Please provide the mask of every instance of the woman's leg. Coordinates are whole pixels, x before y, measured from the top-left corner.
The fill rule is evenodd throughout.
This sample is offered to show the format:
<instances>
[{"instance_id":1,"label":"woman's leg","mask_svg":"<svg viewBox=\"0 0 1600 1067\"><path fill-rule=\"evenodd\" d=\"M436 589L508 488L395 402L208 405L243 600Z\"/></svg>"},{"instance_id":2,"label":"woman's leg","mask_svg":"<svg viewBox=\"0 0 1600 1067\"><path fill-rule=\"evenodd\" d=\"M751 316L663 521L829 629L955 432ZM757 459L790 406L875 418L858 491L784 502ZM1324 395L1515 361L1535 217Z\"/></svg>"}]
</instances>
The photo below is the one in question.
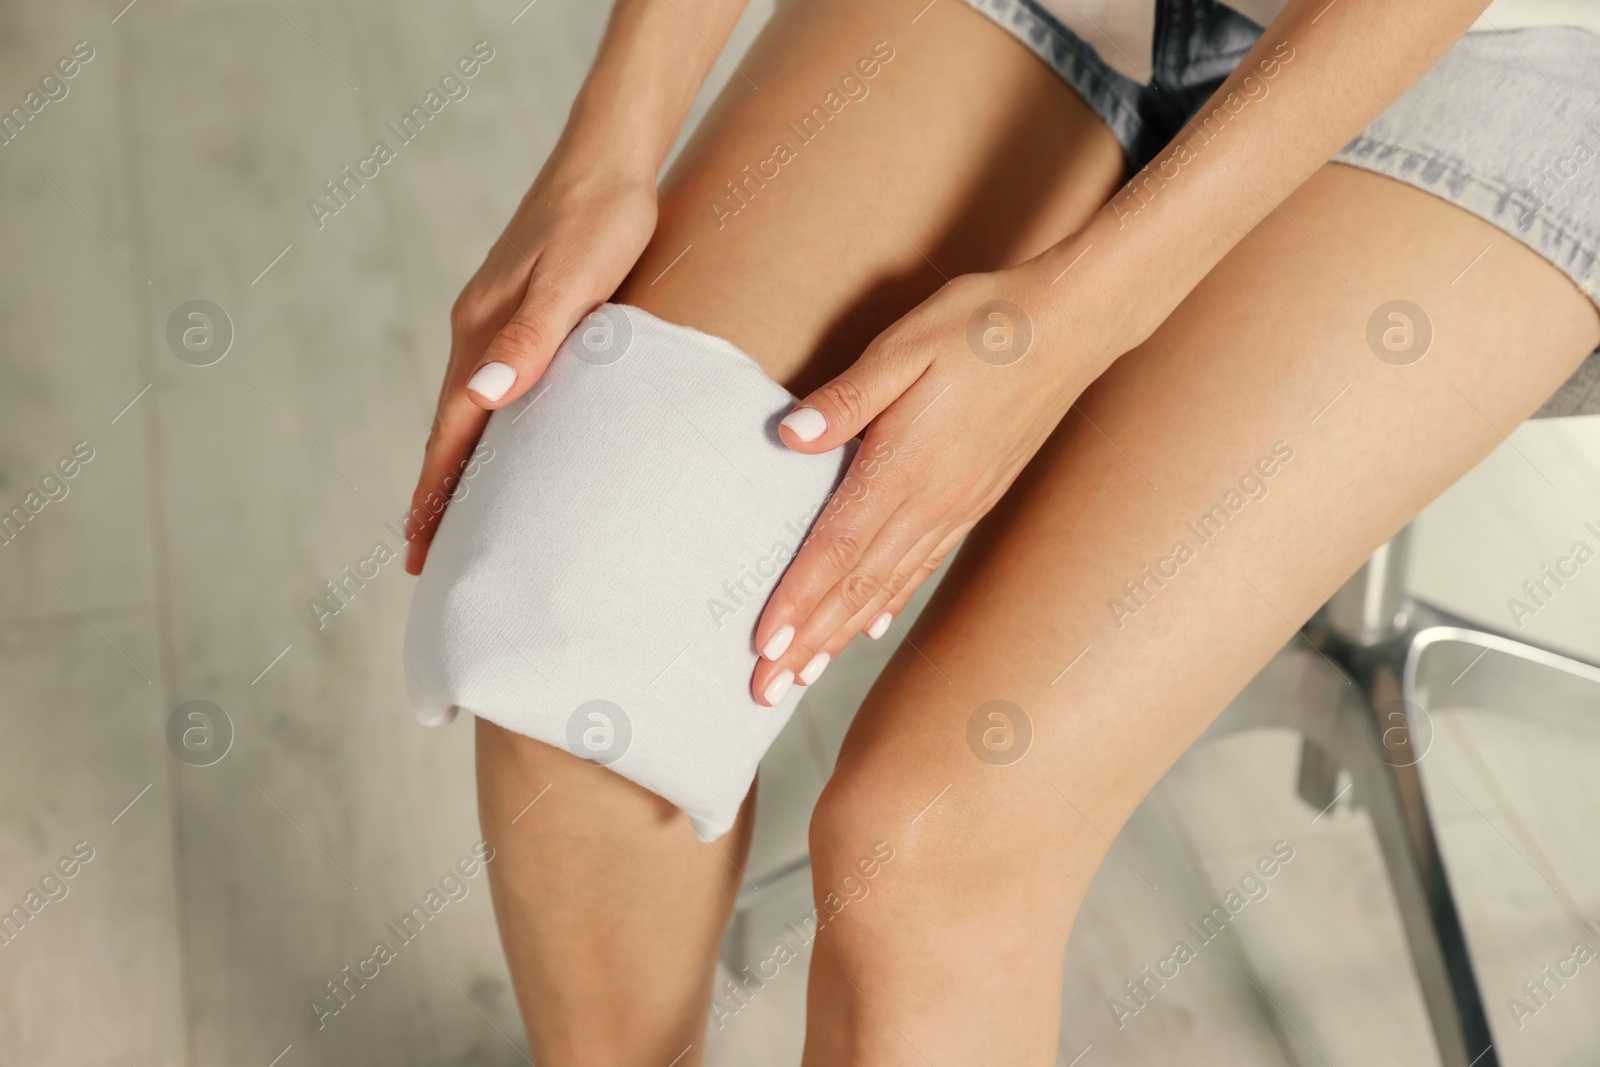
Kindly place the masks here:
<instances>
[{"instance_id":1,"label":"woman's leg","mask_svg":"<svg viewBox=\"0 0 1600 1067\"><path fill-rule=\"evenodd\" d=\"M1562 382L1600 337L1595 308L1552 266L1467 212L1394 181L1330 163L1236 248L1144 346L1124 357L1093 387L993 513L973 533L929 607L860 710L812 823L812 862L819 905L882 840L896 851L864 900L846 906L815 941L808 1000L807 1065L1051 1064L1057 1041L1062 960L1076 907L1117 830L1148 790L1219 711L1372 550L1490 450ZM1380 361L1366 339L1373 312L1396 297L1415 302L1432 322L1431 349L1410 367ZM1012 701L1032 723L1031 750L1009 766L979 758L968 727L982 704Z\"/></svg>"},{"instance_id":2,"label":"woman's leg","mask_svg":"<svg viewBox=\"0 0 1600 1067\"><path fill-rule=\"evenodd\" d=\"M801 392L840 370L873 336L949 276L1025 258L1082 222L1121 181L1122 159L1114 139L1075 95L1010 37L960 3L938 3L921 14L926 0L812 0L783 6L678 164L663 194L657 236L616 299L735 341L777 378ZM626 780L555 749L480 721L477 736L481 825L498 856L490 869L499 925L539 1067L578 1063L698 1063L715 949L740 880L752 813L749 802L736 830L713 845L701 844L673 808ZM787 144L791 158L771 169L777 142ZM826 107L829 92L849 101L835 114Z\"/></svg>"}]
</instances>

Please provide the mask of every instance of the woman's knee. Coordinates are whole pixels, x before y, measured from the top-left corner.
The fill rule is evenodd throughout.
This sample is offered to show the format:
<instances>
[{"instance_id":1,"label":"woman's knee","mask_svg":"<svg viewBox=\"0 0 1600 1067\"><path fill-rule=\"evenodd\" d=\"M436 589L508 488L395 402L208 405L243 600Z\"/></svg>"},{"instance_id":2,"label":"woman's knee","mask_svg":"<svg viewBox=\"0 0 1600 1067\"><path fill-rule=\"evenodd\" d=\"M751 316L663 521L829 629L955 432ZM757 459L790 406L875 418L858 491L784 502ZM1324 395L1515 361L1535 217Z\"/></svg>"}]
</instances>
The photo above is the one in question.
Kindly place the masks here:
<instances>
[{"instance_id":1,"label":"woman's knee","mask_svg":"<svg viewBox=\"0 0 1600 1067\"><path fill-rule=\"evenodd\" d=\"M813 811L809 833L815 914L819 935L828 939L833 954L852 972L871 965L872 960L898 956L895 946L915 940L916 931L930 929L937 920L920 912L932 903L932 898L907 891L910 886L927 880L930 873L922 862L926 851L908 846L900 810L900 784L892 778L870 780L854 774L835 773Z\"/></svg>"},{"instance_id":2,"label":"woman's knee","mask_svg":"<svg viewBox=\"0 0 1600 1067\"><path fill-rule=\"evenodd\" d=\"M820 912L848 911L840 936L882 947L907 939L919 940L938 930L941 937L989 937L993 927L984 915L1030 913L1053 907L1086 886L1104 851L1104 842L1083 827L1071 808L1047 782L1016 780L998 787L997 773L1016 768L941 766L930 776L927 762L869 755L842 763L817 803L809 829L816 904ZM1058 919L1069 909L1055 907Z\"/></svg>"},{"instance_id":3,"label":"woman's knee","mask_svg":"<svg viewBox=\"0 0 1600 1067\"><path fill-rule=\"evenodd\" d=\"M1001 752L992 745L994 702L968 702L940 677L929 675L908 658L905 669L886 671L863 707L813 813L809 837L817 904L824 907L830 893L848 900L850 891L870 890L873 899L853 911L850 936L893 940L907 936L982 940L995 936L997 916L1027 916L1038 937L1054 929L1064 941L1072 910L1111 845L1100 829L1113 836L1127 811L1091 802L1106 792L1100 784L1115 773L1098 763L1097 751L1075 746L1072 760L1059 750L1071 733L1063 719L1035 715L1022 748ZM864 859L877 859L879 870L858 889Z\"/></svg>"},{"instance_id":4,"label":"woman's knee","mask_svg":"<svg viewBox=\"0 0 1600 1067\"><path fill-rule=\"evenodd\" d=\"M902 786L891 777L871 782L854 773L836 772L824 789L813 811L809 827L809 843L812 866L820 889L835 875L845 876L859 867L859 861L874 855L880 863L900 855L895 846L896 805L903 794Z\"/></svg>"}]
</instances>

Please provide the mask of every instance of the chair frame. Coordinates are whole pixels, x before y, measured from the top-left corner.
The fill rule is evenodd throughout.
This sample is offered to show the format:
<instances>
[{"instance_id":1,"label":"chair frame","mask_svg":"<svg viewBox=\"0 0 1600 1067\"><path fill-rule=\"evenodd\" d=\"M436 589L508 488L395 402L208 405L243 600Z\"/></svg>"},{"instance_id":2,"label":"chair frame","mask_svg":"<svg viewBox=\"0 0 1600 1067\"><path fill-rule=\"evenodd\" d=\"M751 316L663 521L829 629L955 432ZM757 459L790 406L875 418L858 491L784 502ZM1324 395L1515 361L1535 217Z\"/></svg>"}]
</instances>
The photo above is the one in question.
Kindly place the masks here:
<instances>
[{"instance_id":1,"label":"chair frame","mask_svg":"<svg viewBox=\"0 0 1600 1067\"><path fill-rule=\"evenodd\" d=\"M1368 811L1389 876L1443 1067L1499 1067L1492 1032L1430 813L1421 768L1432 742L1432 714L1447 707L1471 707L1522 715L1566 725L1592 720L1600 704L1600 666L1493 630L1410 597L1405 590L1410 526L1381 547L1223 712L1204 736L1213 737L1249 728L1292 726L1304 736L1297 788L1303 800L1324 810L1338 800L1339 770L1348 775L1352 802Z\"/></svg>"}]
</instances>

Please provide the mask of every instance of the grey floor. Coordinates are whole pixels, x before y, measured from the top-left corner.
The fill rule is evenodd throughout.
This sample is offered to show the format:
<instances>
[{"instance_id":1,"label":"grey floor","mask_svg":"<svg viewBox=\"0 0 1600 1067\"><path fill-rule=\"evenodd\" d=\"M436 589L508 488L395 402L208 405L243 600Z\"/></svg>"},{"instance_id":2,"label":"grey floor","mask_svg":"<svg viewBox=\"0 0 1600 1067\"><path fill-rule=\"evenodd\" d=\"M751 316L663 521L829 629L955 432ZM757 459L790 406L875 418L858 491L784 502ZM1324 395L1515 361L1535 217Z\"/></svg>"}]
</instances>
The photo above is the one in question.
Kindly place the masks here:
<instances>
[{"instance_id":1,"label":"grey floor","mask_svg":"<svg viewBox=\"0 0 1600 1067\"><path fill-rule=\"evenodd\" d=\"M404 706L396 654L410 583L391 562L320 629L308 602L382 543L408 499L446 350L447 307L550 148L599 34L604 5L554 1L392 6L366 2L24 2L0 6L0 108L18 104L58 59L86 40L94 55L0 154L0 510L22 503L64 456L93 454L0 553L0 903L44 902L0 948L0 1065L520 1064L526 1053L481 874L320 1029L311 1002L432 890L476 840L469 728L422 731ZM1294 740L1261 733L1191 751L1138 812L1095 882L1067 959L1062 1063L1419 1064L1434 1055L1376 850L1360 812L1317 815L1293 797ZM1590 964L1520 1028L1505 1001L1571 948L1570 909L1600 922L1599 732L1561 734L1465 709L1446 716L1427 777L1505 1063L1593 1065L1600 1042L1600 961ZM1505 600L1600 518L1600 429L1577 421L1527 426L1422 517L1415 587L1455 610L1505 624ZM804 910L803 894L775 874L801 850L807 813L860 691L887 649L858 649L809 697L767 764L752 878L773 888L751 926L753 940ZM1270 891L1146 1010L1117 1027L1106 1002L1278 839L1297 851ZM305 204L480 39L495 53L471 87L319 230ZM716 1064L797 1063L804 967L795 964L708 1041ZM1525 629L1539 639L1593 655L1600 649L1600 569L1575 579ZM199 298L223 307L234 336L224 359L206 367L179 361L166 339L173 310ZM168 747L169 719L195 699L223 709L226 755L209 767L180 763ZM759 2L741 25L733 55L762 18ZM48 877L76 848L72 878Z\"/></svg>"}]
</instances>

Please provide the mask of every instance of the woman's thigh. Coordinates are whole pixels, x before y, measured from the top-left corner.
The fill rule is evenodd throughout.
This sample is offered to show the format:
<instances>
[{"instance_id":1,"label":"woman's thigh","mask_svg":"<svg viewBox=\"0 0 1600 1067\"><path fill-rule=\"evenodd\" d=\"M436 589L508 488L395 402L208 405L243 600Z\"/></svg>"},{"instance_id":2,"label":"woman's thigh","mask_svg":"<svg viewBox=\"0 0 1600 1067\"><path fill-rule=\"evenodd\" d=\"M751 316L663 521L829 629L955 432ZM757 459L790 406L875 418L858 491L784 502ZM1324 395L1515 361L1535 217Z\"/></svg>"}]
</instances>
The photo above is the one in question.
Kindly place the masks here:
<instances>
[{"instance_id":1,"label":"woman's thigh","mask_svg":"<svg viewBox=\"0 0 1600 1067\"><path fill-rule=\"evenodd\" d=\"M877 333L951 277L1023 260L1072 232L1106 201L1123 179L1124 158L1111 132L1061 80L1007 33L964 4L903 0L790 0L779 8L673 167L662 189L660 220L648 250L614 299L732 341L756 359L770 376L802 394L847 366Z\"/></svg>"},{"instance_id":2,"label":"woman's thigh","mask_svg":"<svg viewBox=\"0 0 1600 1067\"><path fill-rule=\"evenodd\" d=\"M887 1062L918 1062L883 1019L926 1050L921 1037L955 1055L973 1021L1026 1006L1008 1062L1046 1062L1054 1043L1061 960L1075 907L1113 836L1149 789L1219 711L1370 552L1495 446L1560 384L1600 337L1594 308L1556 268L1465 211L1389 179L1330 163L1270 216L1217 267L1145 345L1121 358L1087 393L992 514L968 538L951 571L858 714L813 823L813 857L819 888L885 840L897 854L865 907L845 909L818 943L811 993L818 1012L830 1012L827 987L871 999ZM1414 302L1432 324L1431 348L1408 367L1381 360L1367 340L1375 311L1395 298ZM1000 766L973 744L973 718L988 701L1012 702L1032 725L1032 747L1019 762ZM885 961L918 961L890 972Z\"/></svg>"}]
</instances>

